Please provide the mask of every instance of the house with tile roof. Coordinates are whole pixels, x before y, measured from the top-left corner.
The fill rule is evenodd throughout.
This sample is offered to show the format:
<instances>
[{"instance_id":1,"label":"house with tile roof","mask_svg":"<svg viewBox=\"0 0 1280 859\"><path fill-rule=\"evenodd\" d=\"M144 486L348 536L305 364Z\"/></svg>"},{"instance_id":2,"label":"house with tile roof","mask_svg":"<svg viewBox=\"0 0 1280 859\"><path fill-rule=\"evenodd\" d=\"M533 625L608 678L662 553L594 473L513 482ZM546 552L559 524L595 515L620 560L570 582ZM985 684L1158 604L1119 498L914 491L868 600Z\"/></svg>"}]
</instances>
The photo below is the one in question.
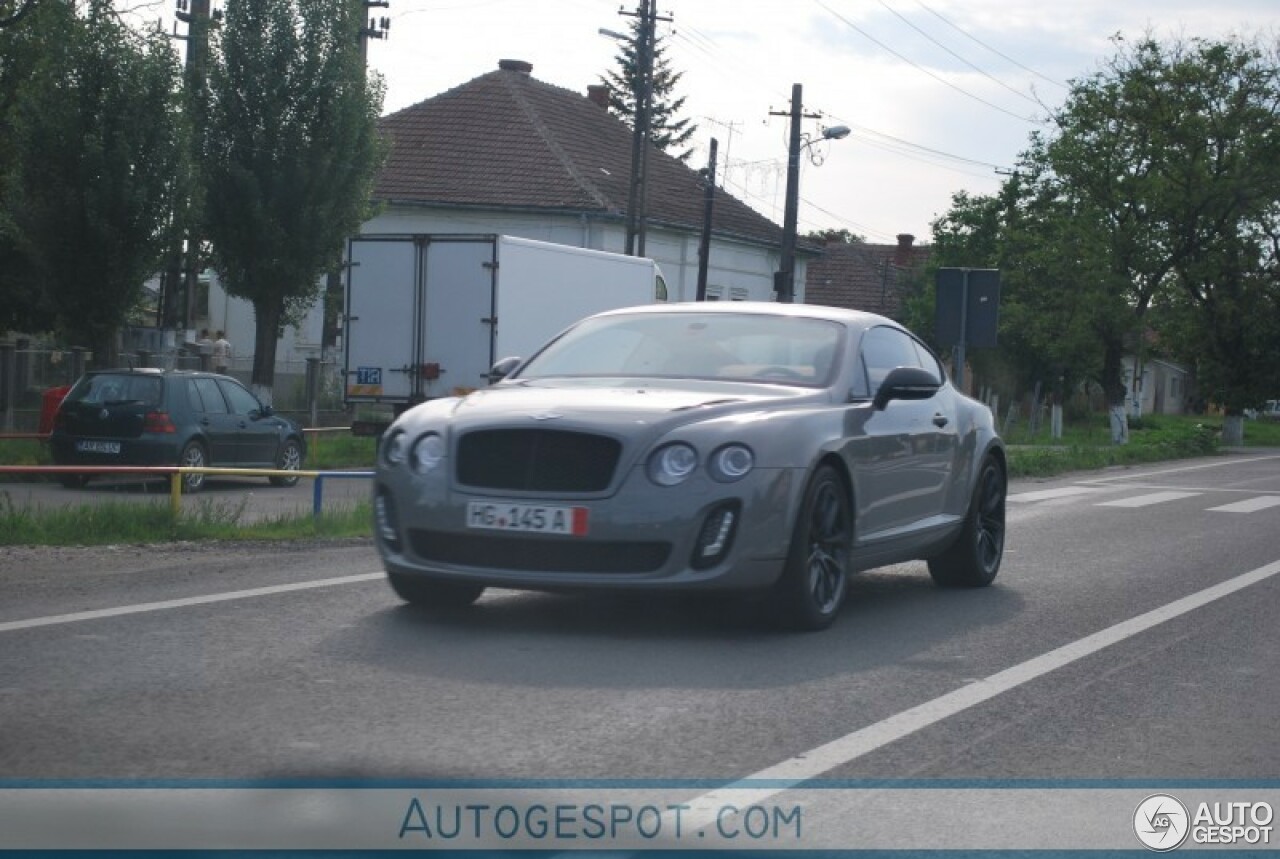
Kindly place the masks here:
<instances>
[{"instance_id":1,"label":"house with tile roof","mask_svg":"<svg viewBox=\"0 0 1280 859\"><path fill-rule=\"evenodd\" d=\"M603 86L588 86L583 94L535 79L531 63L501 59L497 69L379 120L390 151L376 179L372 196L379 212L362 226L362 235L477 234L509 235L616 253L625 252L632 142L632 129L606 110L607 96ZM659 262L671 301L695 300L705 195L699 171L654 148L648 156L644 255ZM707 285L708 299L774 301L774 274L780 264L781 227L719 188L714 196ZM237 364L252 365L253 312L250 303L227 296L215 279L210 285L209 314L200 324L233 332L247 347L237 350ZM278 346L278 372L323 354L323 302L318 301L300 325L288 328ZM796 255L796 301L804 301L805 266L817 248L801 242Z\"/></svg>"},{"instance_id":2,"label":"house with tile roof","mask_svg":"<svg viewBox=\"0 0 1280 859\"><path fill-rule=\"evenodd\" d=\"M822 255L807 266L806 302L867 311L899 319L903 303L904 289L908 281L922 273L931 252L928 246L914 245L914 235L899 234L895 245L859 243L828 242L824 246Z\"/></svg>"},{"instance_id":3,"label":"house with tile roof","mask_svg":"<svg viewBox=\"0 0 1280 859\"><path fill-rule=\"evenodd\" d=\"M373 196L383 210L362 228L364 234L494 233L620 253L625 251L632 144L632 129L607 111L604 86L591 86L582 94L536 79L528 62L502 59L497 69L380 120L391 149L376 182ZM695 299L699 245L704 215L704 192L698 171L654 148L648 153L644 255L657 260L667 280L670 301ZM773 277L778 265L782 228L719 188L714 200L708 270L708 298L774 300ZM797 256L797 300L801 300L807 254L803 246Z\"/></svg>"}]
</instances>

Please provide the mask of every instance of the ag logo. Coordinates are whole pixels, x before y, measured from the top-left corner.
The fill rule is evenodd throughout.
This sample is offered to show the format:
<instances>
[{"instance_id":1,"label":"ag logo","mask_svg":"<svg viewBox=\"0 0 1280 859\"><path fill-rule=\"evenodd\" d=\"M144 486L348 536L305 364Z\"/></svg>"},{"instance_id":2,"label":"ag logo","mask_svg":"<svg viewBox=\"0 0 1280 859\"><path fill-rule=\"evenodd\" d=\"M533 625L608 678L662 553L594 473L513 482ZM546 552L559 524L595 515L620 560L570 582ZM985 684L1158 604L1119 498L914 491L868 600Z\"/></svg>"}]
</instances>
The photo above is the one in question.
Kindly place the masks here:
<instances>
[{"instance_id":1,"label":"ag logo","mask_svg":"<svg viewBox=\"0 0 1280 859\"><path fill-rule=\"evenodd\" d=\"M1134 813L1133 823L1135 832L1140 841L1149 849L1161 852L1173 850L1184 842L1189 832L1189 815L1184 805L1177 799L1169 795L1157 794L1148 797L1141 802Z\"/></svg>"}]
</instances>

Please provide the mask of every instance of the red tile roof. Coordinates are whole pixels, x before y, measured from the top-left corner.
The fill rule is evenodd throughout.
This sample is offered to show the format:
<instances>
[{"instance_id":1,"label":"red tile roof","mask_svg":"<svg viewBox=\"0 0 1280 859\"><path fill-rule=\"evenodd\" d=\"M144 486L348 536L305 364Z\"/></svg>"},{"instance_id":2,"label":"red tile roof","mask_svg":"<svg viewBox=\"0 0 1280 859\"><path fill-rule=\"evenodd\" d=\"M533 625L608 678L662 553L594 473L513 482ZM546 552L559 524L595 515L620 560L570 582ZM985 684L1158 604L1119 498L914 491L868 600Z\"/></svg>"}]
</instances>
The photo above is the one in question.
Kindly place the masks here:
<instances>
[{"instance_id":1,"label":"red tile roof","mask_svg":"<svg viewBox=\"0 0 1280 859\"><path fill-rule=\"evenodd\" d=\"M615 217L622 224L628 200L632 134L629 127L586 96L534 79L529 64L507 60L496 70L382 119L379 125L391 142L390 154L376 180L374 198L382 202ZM704 196L697 171L655 149L650 151L647 199L647 223L701 233ZM713 233L768 245L778 245L782 228L719 189L714 202Z\"/></svg>"},{"instance_id":2,"label":"red tile roof","mask_svg":"<svg viewBox=\"0 0 1280 859\"><path fill-rule=\"evenodd\" d=\"M805 299L807 303L841 307L872 312L896 318L902 309L903 289L906 279L922 271L929 257L929 246L913 246L914 236L902 234L897 245L828 242L821 257L809 261L807 266Z\"/></svg>"}]
</instances>

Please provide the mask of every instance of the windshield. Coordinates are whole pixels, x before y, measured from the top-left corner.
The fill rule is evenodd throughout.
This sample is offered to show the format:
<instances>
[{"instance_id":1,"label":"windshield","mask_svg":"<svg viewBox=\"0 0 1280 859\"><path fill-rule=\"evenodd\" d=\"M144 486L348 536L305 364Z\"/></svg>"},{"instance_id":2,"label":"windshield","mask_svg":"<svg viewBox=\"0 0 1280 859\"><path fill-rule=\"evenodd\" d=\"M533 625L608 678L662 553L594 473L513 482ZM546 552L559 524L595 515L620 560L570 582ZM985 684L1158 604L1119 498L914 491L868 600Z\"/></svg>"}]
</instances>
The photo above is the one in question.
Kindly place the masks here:
<instances>
[{"instance_id":1,"label":"windshield","mask_svg":"<svg viewBox=\"0 0 1280 859\"><path fill-rule=\"evenodd\" d=\"M646 314L603 316L583 321L534 357L516 376L522 379L557 377L692 378L824 386L831 376L842 327L831 321L800 317L715 313Z\"/></svg>"},{"instance_id":2,"label":"windshield","mask_svg":"<svg viewBox=\"0 0 1280 859\"><path fill-rule=\"evenodd\" d=\"M103 405L120 404L128 402L157 407L161 402L163 381L159 377L128 374L101 373L84 377L68 395L67 400L71 402L81 402L93 405Z\"/></svg>"}]
</instances>

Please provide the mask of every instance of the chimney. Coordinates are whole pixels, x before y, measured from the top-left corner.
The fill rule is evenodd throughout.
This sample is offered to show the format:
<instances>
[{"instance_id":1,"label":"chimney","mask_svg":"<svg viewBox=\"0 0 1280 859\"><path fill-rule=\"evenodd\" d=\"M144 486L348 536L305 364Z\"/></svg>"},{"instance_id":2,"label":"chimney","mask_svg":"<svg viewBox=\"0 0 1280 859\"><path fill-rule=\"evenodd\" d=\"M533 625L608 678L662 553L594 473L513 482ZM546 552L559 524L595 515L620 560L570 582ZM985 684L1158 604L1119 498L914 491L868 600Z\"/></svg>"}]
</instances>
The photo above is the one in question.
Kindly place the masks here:
<instances>
[{"instance_id":1,"label":"chimney","mask_svg":"<svg viewBox=\"0 0 1280 859\"><path fill-rule=\"evenodd\" d=\"M587 91L587 95L590 101L602 108L607 109L609 105L609 100L608 87L601 84L588 85Z\"/></svg>"},{"instance_id":2,"label":"chimney","mask_svg":"<svg viewBox=\"0 0 1280 859\"><path fill-rule=\"evenodd\" d=\"M896 235L897 241L897 245L894 257L894 264L900 268L907 268L910 263L911 250L914 242L914 235L904 233Z\"/></svg>"},{"instance_id":3,"label":"chimney","mask_svg":"<svg viewBox=\"0 0 1280 859\"><path fill-rule=\"evenodd\" d=\"M505 59L500 59L498 64L499 70L515 72L526 75L531 75L533 64L521 60Z\"/></svg>"}]
</instances>

